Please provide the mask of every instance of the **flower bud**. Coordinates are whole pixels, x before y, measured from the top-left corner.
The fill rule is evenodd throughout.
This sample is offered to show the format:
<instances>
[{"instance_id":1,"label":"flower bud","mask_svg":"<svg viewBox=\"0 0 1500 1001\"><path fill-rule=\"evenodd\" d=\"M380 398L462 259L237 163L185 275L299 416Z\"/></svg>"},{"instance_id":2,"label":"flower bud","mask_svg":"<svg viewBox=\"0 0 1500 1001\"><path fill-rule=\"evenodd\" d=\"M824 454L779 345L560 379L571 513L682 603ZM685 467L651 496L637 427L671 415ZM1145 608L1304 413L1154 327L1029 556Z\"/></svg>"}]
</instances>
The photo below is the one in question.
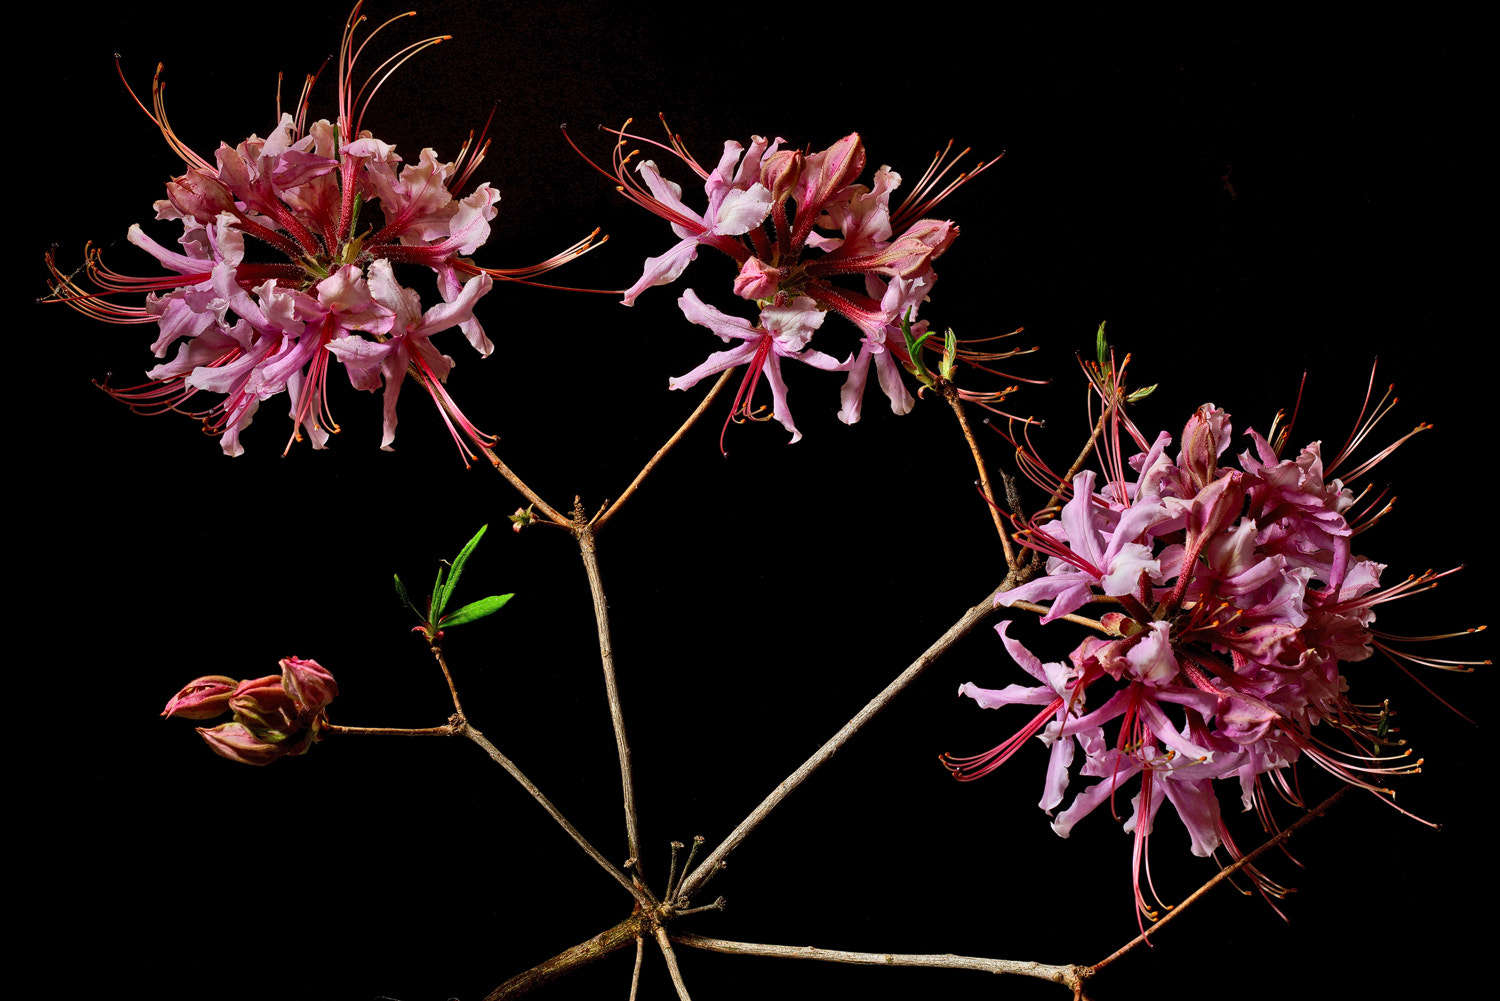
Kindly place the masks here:
<instances>
[{"instance_id":1,"label":"flower bud","mask_svg":"<svg viewBox=\"0 0 1500 1001\"><path fill-rule=\"evenodd\" d=\"M212 172L199 168L194 168L181 177L167 183L168 198L180 212L202 223L211 223L223 212L233 212L235 208L234 197Z\"/></svg>"},{"instance_id":2,"label":"flower bud","mask_svg":"<svg viewBox=\"0 0 1500 1001\"><path fill-rule=\"evenodd\" d=\"M956 239L959 233L959 227L950 221L935 219L922 219L910 225L898 240L914 239L932 249L928 260L934 260L946 251Z\"/></svg>"},{"instance_id":3,"label":"flower bud","mask_svg":"<svg viewBox=\"0 0 1500 1001\"><path fill-rule=\"evenodd\" d=\"M753 300L768 300L774 297L784 273L780 268L769 267L757 257L751 257L746 261L734 283L734 292L742 298Z\"/></svg>"},{"instance_id":4,"label":"flower bud","mask_svg":"<svg viewBox=\"0 0 1500 1001\"><path fill-rule=\"evenodd\" d=\"M289 752L281 745L263 741L248 728L238 723L227 723L211 729L198 727L198 733L215 753L230 760L252 765L266 765Z\"/></svg>"},{"instance_id":5,"label":"flower bud","mask_svg":"<svg viewBox=\"0 0 1500 1001\"><path fill-rule=\"evenodd\" d=\"M241 683L229 701L229 707L234 713L235 721L246 726L261 736L274 740L283 739L300 728L299 704L283 689L281 677L268 676Z\"/></svg>"},{"instance_id":6,"label":"flower bud","mask_svg":"<svg viewBox=\"0 0 1500 1001\"><path fill-rule=\"evenodd\" d=\"M338 693L338 687L332 675L315 661L291 657L280 660L282 671L281 688L300 705L305 715L315 715L328 705Z\"/></svg>"},{"instance_id":7,"label":"flower bud","mask_svg":"<svg viewBox=\"0 0 1500 1001\"><path fill-rule=\"evenodd\" d=\"M810 218L821 212L825 204L838 192L856 180L864 168L865 152L859 133L851 133L828 148L807 158L797 196L799 222L805 217Z\"/></svg>"},{"instance_id":8,"label":"flower bud","mask_svg":"<svg viewBox=\"0 0 1500 1001\"><path fill-rule=\"evenodd\" d=\"M191 719L208 719L229 711L229 703L240 682L225 676L203 676L187 684L168 702L161 715L165 717L174 716Z\"/></svg>"},{"instance_id":9,"label":"flower bud","mask_svg":"<svg viewBox=\"0 0 1500 1001\"><path fill-rule=\"evenodd\" d=\"M1200 406L1184 427L1181 439L1182 451L1178 464L1200 490L1217 477L1217 459L1229 445L1232 429L1228 414L1209 403Z\"/></svg>"},{"instance_id":10,"label":"flower bud","mask_svg":"<svg viewBox=\"0 0 1500 1001\"><path fill-rule=\"evenodd\" d=\"M771 193L771 204L780 206L789 199L799 180L805 165L805 156L797 150L783 150L775 153L764 161L761 168L761 182Z\"/></svg>"}]
</instances>

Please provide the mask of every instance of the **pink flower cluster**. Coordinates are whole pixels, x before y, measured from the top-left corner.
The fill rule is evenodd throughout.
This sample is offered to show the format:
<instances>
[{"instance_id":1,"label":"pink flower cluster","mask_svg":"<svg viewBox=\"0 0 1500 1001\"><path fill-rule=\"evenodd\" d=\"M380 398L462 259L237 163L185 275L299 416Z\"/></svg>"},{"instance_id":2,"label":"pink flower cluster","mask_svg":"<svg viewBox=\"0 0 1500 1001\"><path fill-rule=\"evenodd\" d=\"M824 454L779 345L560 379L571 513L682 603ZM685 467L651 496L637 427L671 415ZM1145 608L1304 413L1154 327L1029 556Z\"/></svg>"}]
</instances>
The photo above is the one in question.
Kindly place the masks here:
<instances>
[{"instance_id":1,"label":"pink flower cluster","mask_svg":"<svg viewBox=\"0 0 1500 1001\"><path fill-rule=\"evenodd\" d=\"M1118 606L1098 623L1106 635L1085 639L1063 663L1042 663L1001 624L998 631L1010 656L1040 684L991 690L965 683L959 691L986 708L1025 703L1041 709L1019 733L987 753L967 758L944 757L946 766L964 781L990 772L1035 735L1051 748L1041 807L1050 813L1063 804L1076 763L1078 776L1100 780L1079 790L1051 824L1061 837L1137 776L1141 777L1124 830L1135 833L1136 900L1141 913L1155 917L1138 884L1148 836L1163 801L1170 802L1188 831L1195 855L1210 855L1221 843L1238 856L1220 813L1213 780L1236 780L1245 810L1265 810L1260 777L1269 774L1277 790L1297 801L1282 771L1305 756L1350 783L1387 794L1378 777L1414 769L1388 735L1385 714L1350 703L1339 665L1371 656L1374 606L1430 580L1427 576L1381 591L1382 565L1352 552L1351 492L1326 475L1318 442L1285 460L1255 431L1237 470L1218 465L1232 435L1229 414L1206 404L1188 421L1175 462L1167 453L1171 438L1164 432L1129 463L1133 470L1096 489L1096 473L1079 472L1059 518L1028 532L1027 544L1049 555L1045 576L998 595L997 604L1050 601L1043 623L1069 615L1090 601L1113 601ZM1344 733L1350 747L1335 751L1313 731L1322 722Z\"/></svg>"},{"instance_id":2,"label":"pink flower cluster","mask_svg":"<svg viewBox=\"0 0 1500 1001\"><path fill-rule=\"evenodd\" d=\"M189 683L168 702L161 716L208 720L229 711L235 721L197 730L211 749L221 756L244 764L265 765L283 756L305 754L316 740L324 721L324 709L339 692L333 676L315 661L292 657L281 660L282 674L241 681L223 676L204 676Z\"/></svg>"},{"instance_id":3,"label":"pink flower cluster","mask_svg":"<svg viewBox=\"0 0 1500 1001\"><path fill-rule=\"evenodd\" d=\"M867 162L861 136L853 133L817 153L782 148L783 140L753 137L749 148L728 140L716 168L704 170L675 137L669 150L701 177L707 201L701 212L686 205L680 185L664 178L653 160L640 161L633 178L626 166L634 154L621 155L626 134L621 131L612 174L624 195L669 222L680 241L663 255L647 259L641 278L624 294L628 306L649 287L676 281L704 245L728 255L738 270L733 292L757 306L756 322L720 312L688 288L678 301L685 316L735 347L715 353L693 370L668 382L671 389L687 389L706 377L742 365L748 366L730 416L755 419L754 395L762 377L771 385L772 414L798 441L801 437L790 412L780 361L789 358L822 370L846 373L838 419L851 424L859 420L871 367L895 414L905 414L914 403L901 378L901 367L913 368L899 323L909 317L915 336L926 331L926 322L914 318L937 278L931 263L950 247L959 232L955 223L922 217L949 193L990 164L960 176L935 195L932 190L946 172L939 156L911 194L894 212L888 204L902 177L883 165L868 186L857 182ZM860 349L842 361L808 346L830 311L853 322L860 335ZM861 289L844 288L833 282L840 275L862 279Z\"/></svg>"},{"instance_id":4,"label":"pink flower cluster","mask_svg":"<svg viewBox=\"0 0 1500 1001\"><path fill-rule=\"evenodd\" d=\"M140 410L183 410L200 391L219 396L219 401L194 413L231 456L243 453L240 437L262 402L287 392L295 439L305 433L317 449L338 429L326 406L329 359L340 361L356 389L385 391L383 449L394 441L397 396L408 373L430 393L461 448L469 453L459 430L476 443L493 441L464 418L442 387L454 362L430 343L433 335L457 326L483 356L493 349L472 311L495 281L543 271L586 249L587 241L535 268L506 271L479 268L466 259L487 241L499 194L486 183L458 197L485 152L466 143L457 160L445 163L429 148L405 165L393 146L362 130L352 80L358 7L346 25L339 61L339 119L305 125L310 78L296 115L284 113L265 139L254 135L205 159L180 141L167 122L159 79L153 85L154 112L147 112L189 168L167 184L167 198L155 203L156 219L180 222L179 250L164 246L133 225L128 238L174 275L140 279L112 272L91 252L86 265L100 292L87 291L53 266L53 297L110 323L156 323L155 356L168 359L147 372L148 384L108 391ZM424 311L418 293L396 280L397 264L419 264L434 271L440 303ZM247 237L285 259L263 263L247 252ZM117 306L106 295L147 292L144 306Z\"/></svg>"}]
</instances>

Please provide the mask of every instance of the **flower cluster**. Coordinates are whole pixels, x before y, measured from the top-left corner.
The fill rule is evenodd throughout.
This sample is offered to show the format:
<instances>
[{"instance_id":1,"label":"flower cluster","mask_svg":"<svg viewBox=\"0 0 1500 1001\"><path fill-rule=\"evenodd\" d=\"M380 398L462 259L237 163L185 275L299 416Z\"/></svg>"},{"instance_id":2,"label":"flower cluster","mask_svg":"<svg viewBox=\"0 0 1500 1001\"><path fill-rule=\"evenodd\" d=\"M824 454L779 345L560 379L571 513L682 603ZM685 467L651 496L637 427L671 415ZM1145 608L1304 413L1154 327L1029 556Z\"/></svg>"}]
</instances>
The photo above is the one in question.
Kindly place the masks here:
<instances>
[{"instance_id":1,"label":"flower cluster","mask_svg":"<svg viewBox=\"0 0 1500 1001\"><path fill-rule=\"evenodd\" d=\"M1206 404L1187 423L1175 461L1165 431L1149 444L1135 432L1141 452L1099 489L1094 471L1078 472L1059 518L1024 533L1027 543L1048 556L1046 575L997 595L997 605L1050 601L1042 622L1070 617L1087 602L1112 602L1118 607L1093 624L1105 635L1087 638L1061 663L1043 663L1001 625L998 631L1010 656L1040 684L989 690L965 683L959 691L988 709L1018 702L1041 709L1014 737L983 755L943 760L958 779L977 779L1008 759L1029 737L1039 736L1051 749L1041 807L1050 813L1062 804L1079 751L1078 775L1101 780L1080 790L1051 823L1061 837L1139 774L1140 784L1124 829L1135 834L1136 901L1141 914L1156 916L1140 891L1140 871L1153 821L1164 800L1170 802L1189 832L1193 853L1207 856L1221 845L1239 856L1219 811L1213 780L1237 780L1245 810L1257 809L1268 826L1261 776L1292 802L1299 801L1282 770L1305 757L1350 783L1390 796L1380 778L1417 768L1391 734L1385 709L1350 703L1340 665L1371 656L1375 605L1430 584L1432 573L1381 590L1383 565L1353 553L1350 539L1374 519L1354 516L1355 496L1326 470L1318 442L1289 460L1253 429L1237 470L1219 466L1232 434L1229 414ZM1322 722L1344 733L1350 746L1337 751L1313 731ZM1280 889L1257 873L1263 891Z\"/></svg>"},{"instance_id":2,"label":"flower cluster","mask_svg":"<svg viewBox=\"0 0 1500 1001\"><path fill-rule=\"evenodd\" d=\"M485 182L460 198L488 143L466 143L457 160L443 163L430 147L405 165L393 147L361 129L362 114L387 73L355 93L353 75L360 18L357 5L346 26L338 62L338 121L306 124L311 77L295 114L283 113L265 139L255 135L204 158L185 145L168 125L158 71L149 115L188 167L167 185L167 198L155 203L156 219L180 222L179 250L164 246L133 225L128 240L157 259L173 276L134 278L106 269L95 250L87 254L87 270L100 291L87 291L48 260L54 276L52 297L108 322L157 324L153 353L164 360L175 343L176 355L148 371L148 384L107 390L140 411L184 410L198 392L217 394L221 400L194 413L231 456L243 453L240 437L262 402L285 391L289 396L294 439L306 434L317 449L337 430L325 398L330 358L343 364L354 387L371 391L384 387L383 449L394 441L397 396L408 374L432 396L461 450L473 457L459 431L479 445L494 441L466 420L442 387L454 362L430 343L433 335L457 326L483 356L493 349L473 311L496 279L515 280L547 270L588 249L587 239L536 267L508 270L479 268L467 259L487 241L499 194ZM424 311L418 293L397 281L394 267L403 264L422 265L434 271L440 303ZM247 252L247 238L285 258L263 263ZM147 292L144 306L119 306L108 295ZM444 40L439 36L411 46L413 51Z\"/></svg>"},{"instance_id":3,"label":"flower cluster","mask_svg":"<svg viewBox=\"0 0 1500 1001\"><path fill-rule=\"evenodd\" d=\"M198 732L213 751L223 757L246 764L264 765L284 756L305 754L316 740L324 721L324 710L339 691L333 676L315 661L291 657L279 661L283 673L239 682L224 676L203 676L189 683L168 702L161 716L208 720L229 711L235 720L212 728L198 728Z\"/></svg>"},{"instance_id":4,"label":"flower cluster","mask_svg":"<svg viewBox=\"0 0 1500 1001\"><path fill-rule=\"evenodd\" d=\"M914 406L900 370L917 371L900 324L907 320L911 334L920 340L928 325L914 317L936 282L932 263L951 246L959 231L953 222L923 217L958 186L996 161L985 163L933 193L945 173L941 153L906 200L893 211L888 201L901 182L901 175L882 165L869 185L857 183L867 160L861 136L852 133L818 153L781 148L784 141L753 137L749 148L728 140L714 170L704 169L674 136L668 150L699 175L704 185L707 206L700 212L685 204L681 186L664 178L654 160L641 160L632 175L627 166L635 154L622 154L626 138L651 142L622 132L610 173L626 197L669 222L680 241L663 255L647 259L641 278L624 294L628 306L649 287L674 282L705 245L726 254L738 269L733 292L757 306L756 322L720 312L688 288L678 300L685 317L736 346L713 354L690 372L670 380L670 389L688 389L706 377L742 365L748 366L730 415L736 419L756 419L755 392L762 377L770 384L773 416L799 441L800 436L789 409L780 361L789 358L822 370L846 373L838 419L851 424L859 420L871 367L895 414L904 414ZM842 361L808 346L830 311L852 321L860 336L859 350ZM837 276L856 276L864 286L853 290L833 283Z\"/></svg>"}]
</instances>

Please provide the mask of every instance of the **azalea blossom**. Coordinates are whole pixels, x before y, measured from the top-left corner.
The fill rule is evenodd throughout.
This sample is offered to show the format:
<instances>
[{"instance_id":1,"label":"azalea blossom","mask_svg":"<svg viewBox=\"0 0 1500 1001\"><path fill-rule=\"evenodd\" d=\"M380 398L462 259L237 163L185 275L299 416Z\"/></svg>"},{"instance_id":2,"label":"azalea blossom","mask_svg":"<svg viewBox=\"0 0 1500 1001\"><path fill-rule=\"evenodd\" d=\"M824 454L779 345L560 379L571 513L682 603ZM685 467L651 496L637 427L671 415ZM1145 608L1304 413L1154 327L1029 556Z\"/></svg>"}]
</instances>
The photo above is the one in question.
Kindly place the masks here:
<instances>
[{"instance_id":1,"label":"azalea blossom","mask_svg":"<svg viewBox=\"0 0 1500 1001\"><path fill-rule=\"evenodd\" d=\"M355 56L390 20L357 42L358 4L347 21L337 63L338 120L307 122L313 78L307 80L295 113L282 113L265 138L255 135L204 157L184 144L168 123L158 68L147 113L187 166L155 204L157 220L179 223L178 250L162 244L132 225L128 241L157 259L169 276L134 278L108 269L97 250L86 253L86 272L98 289L90 290L59 269L50 253L52 296L91 316L118 324L155 323L158 331L151 350L160 360L141 385L105 389L141 412L181 411L199 418L230 456L242 454L241 435L265 400L287 393L294 438L321 448L338 429L326 400L330 360L341 362L356 389L385 389L384 449L392 447L396 399L409 375L432 397L466 459L494 440L466 419L443 387L454 361L430 345L432 335L457 327L483 357L494 349L473 310L497 280L518 281L540 274L590 249L592 236L533 268L483 269L469 259L488 239L500 194L484 182L464 193L489 143L469 141L449 163L427 147L411 162L361 127L362 114L391 71L383 66L355 92ZM393 265L419 265L434 274L441 305L423 312L416 291L397 282ZM114 297L143 294L144 305L121 305ZM219 398L204 408L189 402L201 392ZM409 46L408 54L442 41L443 35ZM283 258L280 262L261 262L266 248ZM247 256L247 236L258 252Z\"/></svg>"},{"instance_id":2,"label":"azalea blossom","mask_svg":"<svg viewBox=\"0 0 1500 1001\"><path fill-rule=\"evenodd\" d=\"M868 186L858 182L867 161L862 138L853 132L818 153L785 148L783 138L752 137L749 147L728 140L714 169L703 168L674 135L669 146L620 131L611 171L597 166L627 198L668 222L679 241L661 255L648 258L639 279L624 293L623 304L632 305L647 289L676 281L705 246L728 256L734 267L733 292L760 310L759 322L744 329L782 330L775 318L790 310L799 315L797 330L816 330L809 314L837 313L854 325L859 345L840 362L831 354L807 355L802 335L773 334L758 361L754 350L716 354L689 375L670 380L670 388L687 389L706 373L745 363L748 367L730 417L741 418L760 378L773 382L773 415L800 439L788 414L778 366L765 358L794 356L822 370L846 372L837 417L849 424L859 421L871 366L893 412L904 415L914 402L901 377L902 370L919 372L899 326L904 318L920 339L927 323L915 317L937 280L932 263L951 246L959 231L953 222L925 217L948 194L995 162L990 160L938 189L948 168L941 153L904 202L892 210L889 200L903 179L883 165ZM688 204L682 186L668 179L654 160L642 159L630 169L636 153L624 153L626 140L644 141L670 153L702 179L707 207L700 211ZM726 334L703 320L703 302L693 293L678 300L689 320ZM841 283L846 275L857 283L852 287Z\"/></svg>"},{"instance_id":3,"label":"azalea blossom","mask_svg":"<svg viewBox=\"0 0 1500 1001\"><path fill-rule=\"evenodd\" d=\"M1294 784L1280 774L1305 757L1345 781L1390 799L1385 778L1414 771L1419 763L1388 733L1384 716L1350 700L1346 666L1372 656L1374 607L1443 576L1429 573L1392 589L1379 586L1384 566L1352 551L1354 494L1331 475L1316 441L1290 459L1278 454L1286 435L1249 433L1237 470L1220 466L1234 431L1228 414L1208 403L1187 423L1176 460L1169 455L1170 435L1148 440L1126 423L1140 452L1126 463L1108 435L1102 444L1110 479L1101 486L1092 470L1078 473L1058 519L1030 525L1021 540L1048 557L1045 575L996 595L996 605L1049 602L1042 623L1068 617L1090 602L1108 602L1096 625L1103 635L1087 638L1060 664L1044 664L1000 626L1007 653L1043 687L988 689L966 683L959 691L987 709L1025 702L1043 709L991 752L968 757L943 756L944 764L961 780L978 778L1016 755L1033 735L1050 748L1041 808L1052 814L1073 787L1072 801L1053 818L1053 829L1065 838L1078 822L1134 785L1125 829L1136 837L1132 864L1138 913L1153 920L1159 911L1140 887L1149 837L1160 806L1168 802L1187 828L1193 853L1238 852L1219 812L1214 782L1235 781L1244 810L1255 810L1270 824L1261 776L1295 803ZM1252 868L1258 887L1272 896L1286 891ZM1323 734L1330 727L1340 733L1342 748ZM1100 398L1119 402L1124 395L1105 389Z\"/></svg>"}]
</instances>

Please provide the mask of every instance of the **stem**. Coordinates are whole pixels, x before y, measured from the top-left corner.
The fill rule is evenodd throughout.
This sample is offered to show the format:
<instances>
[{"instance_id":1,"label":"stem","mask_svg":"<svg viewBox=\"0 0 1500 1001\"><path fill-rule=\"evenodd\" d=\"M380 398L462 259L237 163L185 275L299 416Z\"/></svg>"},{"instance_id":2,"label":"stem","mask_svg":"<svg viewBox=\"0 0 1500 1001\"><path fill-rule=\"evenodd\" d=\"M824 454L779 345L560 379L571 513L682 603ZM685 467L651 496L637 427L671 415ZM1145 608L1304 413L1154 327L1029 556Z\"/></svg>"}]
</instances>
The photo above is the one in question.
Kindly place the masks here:
<instances>
[{"instance_id":1,"label":"stem","mask_svg":"<svg viewBox=\"0 0 1500 1001\"><path fill-rule=\"evenodd\" d=\"M1224 868L1165 915L1152 926L1151 933L1156 933L1216 886L1269 850L1276 847L1286 840L1296 831L1316 818L1322 815L1353 787L1346 784L1318 806L1254 850ZM1093 973L1106 967L1147 941L1147 936L1143 933L1109 956L1088 968Z\"/></svg>"},{"instance_id":2,"label":"stem","mask_svg":"<svg viewBox=\"0 0 1500 1001\"><path fill-rule=\"evenodd\" d=\"M667 964L670 975L680 1001L692 1001L681 974L676 957L671 945L671 939L664 927L658 924L654 928L654 935L662 951Z\"/></svg>"},{"instance_id":3,"label":"stem","mask_svg":"<svg viewBox=\"0 0 1500 1001\"><path fill-rule=\"evenodd\" d=\"M551 521L558 525L566 527L570 524L570 520L548 504L511 470L490 447L476 440L474 443L490 462L522 495L539 509Z\"/></svg>"},{"instance_id":4,"label":"stem","mask_svg":"<svg viewBox=\"0 0 1500 1001\"><path fill-rule=\"evenodd\" d=\"M595 534L602 528L623 504L636 490L654 468L696 422L711 404L726 384L735 369L731 368L725 371L692 413L679 428L653 456L616 501L604 512L595 516L590 524Z\"/></svg>"},{"instance_id":5,"label":"stem","mask_svg":"<svg viewBox=\"0 0 1500 1001\"><path fill-rule=\"evenodd\" d=\"M460 732L451 723L440 726L424 728L357 727L325 723L320 726L320 732L356 735L452 736Z\"/></svg>"},{"instance_id":6,"label":"stem","mask_svg":"<svg viewBox=\"0 0 1500 1001\"><path fill-rule=\"evenodd\" d=\"M621 778L629 856L636 860L635 871L641 873L641 853L629 749L615 671L609 625L608 606L604 592L595 548L594 529L584 518L581 502L576 499L572 524L589 581L597 627L598 640L610 714L615 735Z\"/></svg>"},{"instance_id":7,"label":"stem","mask_svg":"<svg viewBox=\"0 0 1500 1001\"><path fill-rule=\"evenodd\" d=\"M644 940L638 934L635 939L636 951L629 995L629 1001L636 1001L644 957Z\"/></svg>"},{"instance_id":8,"label":"stem","mask_svg":"<svg viewBox=\"0 0 1500 1001\"><path fill-rule=\"evenodd\" d=\"M461 720L465 718L451 673L438 643L434 642L431 646L431 650L439 665L447 682L453 702L456 716Z\"/></svg>"},{"instance_id":9,"label":"stem","mask_svg":"<svg viewBox=\"0 0 1500 1001\"><path fill-rule=\"evenodd\" d=\"M1047 980L1077 990L1090 971L1076 966L1058 966L1022 961L962 956L948 954L934 955L853 952L849 951L729 941L690 934L671 934L671 940L686 946L722 953L765 956L794 959L808 959L861 965L904 966L975 970L997 974L1011 974Z\"/></svg>"},{"instance_id":10,"label":"stem","mask_svg":"<svg viewBox=\"0 0 1500 1001\"><path fill-rule=\"evenodd\" d=\"M479 746L517 781L575 841L597 863L639 901L642 907L649 908L655 905L647 895L599 852L560 812L520 770L476 729L467 725L463 730L463 734Z\"/></svg>"},{"instance_id":11,"label":"stem","mask_svg":"<svg viewBox=\"0 0 1500 1001\"><path fill-rule=\"evenodd\" d=\"M595 961L628 945L640 937L640 919L634 915L586 941L578 944L534 967L505 981L488 994L483 1001L500 1001L519 996L554 980L575 968Z\"/></svg>"},{"instance_id":12,"label":"stem","mask_svg":"<svg viewBox=\"0 0 1500 1001\"><path fill-rule=\"evenodd\" d=\"M983 493L1002 546L1007 567L1014 569L1017 565L1017 558L1000 512L979 447L956 390L949 384L943 383L943 394L956 416L975 463Z\"/></svg>"},{"instance_id":13,"label":"stem","mask_svg":"<svg viewBox=\"0 0 1500 1001\"><path fill-rule=\"evenodd\" d=\"M835 754L849 738L883 709L894 697L915 680L933 662L994 611L994 593L1012 586L1013 571L992 594L970 609L904 671L878 694L841 729L790 775L777 786L683 882L678 896L688 898L718 869L726 856L789 794L820 766Z\"/></svg>"}]
</instances>

